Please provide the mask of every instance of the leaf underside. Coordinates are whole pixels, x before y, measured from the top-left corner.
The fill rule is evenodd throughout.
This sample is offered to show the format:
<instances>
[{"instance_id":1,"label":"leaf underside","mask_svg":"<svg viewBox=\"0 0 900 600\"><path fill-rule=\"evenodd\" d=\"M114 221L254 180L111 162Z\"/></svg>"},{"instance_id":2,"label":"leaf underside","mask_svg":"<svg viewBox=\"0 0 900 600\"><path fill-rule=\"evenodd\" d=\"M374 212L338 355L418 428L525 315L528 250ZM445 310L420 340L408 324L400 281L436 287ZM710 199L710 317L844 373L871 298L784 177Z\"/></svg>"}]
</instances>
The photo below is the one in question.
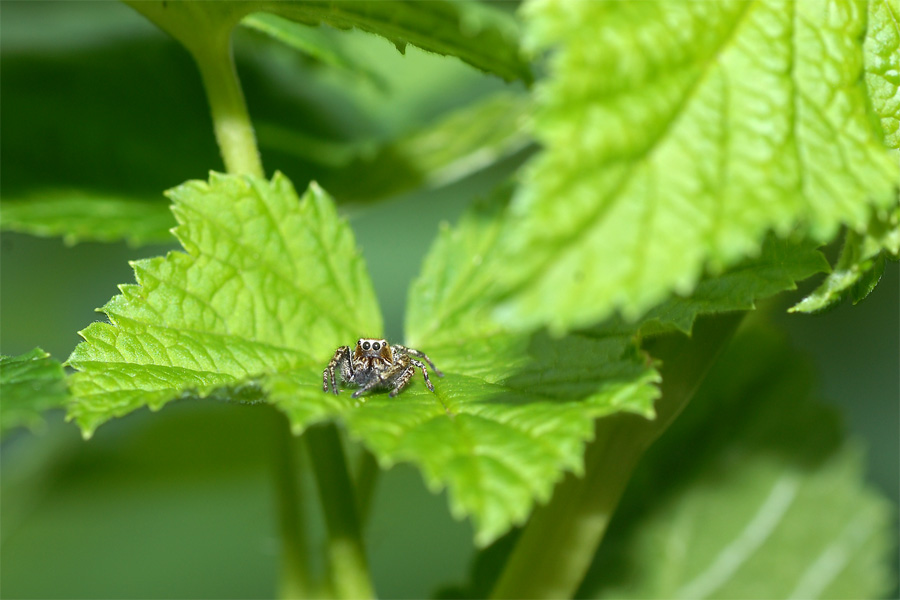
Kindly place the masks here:
<instances>
[{"instance_id":1,"label":"leaf underside","mask_svg":"<svg viewBox=\"0 0 900 600\"><path fill-rule=\"evenodd\" d=\"M546 325L557 333L596 322L618 309L633 320L674 291L685 295L694 289L706 267L714 272L758 253L767 230L785 236L796 228L817 242L829 241L842 224L861 229L868 222L871 206L889 207L898 178L898 162L886 149L872 113L863 71L866 12L861 4L785 3L759 1L684 3L572 3L532 2L524 8L533 45L552 49L549 78L539 86L535 133L546 149L532 161L515 198L508 255L530 254L532 261L511 261L505 279L520 290L498 313L505 322L522 326ZM585 78L584 72L603 73L603 77Z\"/></svg>"}]
</instances>

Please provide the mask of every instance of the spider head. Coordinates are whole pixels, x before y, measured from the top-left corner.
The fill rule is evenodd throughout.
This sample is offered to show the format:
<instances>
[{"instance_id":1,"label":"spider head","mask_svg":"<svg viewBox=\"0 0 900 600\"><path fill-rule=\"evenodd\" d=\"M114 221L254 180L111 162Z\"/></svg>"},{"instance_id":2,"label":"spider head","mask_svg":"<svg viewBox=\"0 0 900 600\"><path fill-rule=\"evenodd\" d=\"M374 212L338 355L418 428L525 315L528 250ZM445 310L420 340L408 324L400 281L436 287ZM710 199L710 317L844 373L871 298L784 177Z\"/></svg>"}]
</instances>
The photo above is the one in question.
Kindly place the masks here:
<instances>
[{"instance_id":1,"label":"spider head","mask_svg":"<svg viewBox=\"0 0 900 600\"><path fill-rule=\"evenodd\" d=\"M390 346L386 340L374 338L362 338L358 340L355 350L355 354L356 358L373 357L381 358L388 363L393 363L393 355Z\"/></svg>"}]
</instances>

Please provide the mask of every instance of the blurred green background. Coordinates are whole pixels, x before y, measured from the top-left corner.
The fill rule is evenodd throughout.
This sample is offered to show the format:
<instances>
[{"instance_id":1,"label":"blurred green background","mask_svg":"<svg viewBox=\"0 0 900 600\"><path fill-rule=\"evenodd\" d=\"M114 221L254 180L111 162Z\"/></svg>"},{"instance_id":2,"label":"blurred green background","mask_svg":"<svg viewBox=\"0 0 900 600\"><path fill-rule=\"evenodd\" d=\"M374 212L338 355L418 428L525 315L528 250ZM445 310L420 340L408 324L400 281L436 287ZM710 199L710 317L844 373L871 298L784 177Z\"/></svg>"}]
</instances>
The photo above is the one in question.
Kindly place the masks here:
<instances>
[{"instance_id":1,"label":"blurred green background","mask_svg":"<svg viewBox=\"0 0 900 600\"><path fill-rule=\"evenodd\" d=\"M267 597L274 595L279 552L270 464L276 446L270 438L271 409L207 402L177 402L155 415L145 410L103 426L89 443L57 412L40 432L16 432L3 442L0 488L0 594L7 598ZM162 201L161 190L221 168L199 79L187 53L129 8L110 2L3 2L0 38L3 81L0 109L1 199L17 198L41 189L82 188ZM503 90L521 90L448 59L409 49L404 57L380 38L358 33L339 34L343 50L364 66L364 73L338 72L243 31L236 39L236 58L267 171L283 170L300 189L312 177L341 183L306 153L293 151L283 140L296 136L334 143L389 140L422 127L461 103ZM880 286L864 303L815 316L787 316L788 297L767 304L765 309L819 365L822 397L842 407L850 432L868 443L868 480L897 502L900 447L900 269L891 263ZM127 261L168 251L172 246L131 248L123 244L85 243L68 248L59 240L4 233L0 242L0 353L16 355L39 345L62 361L78 342L77 331L102 316L93 311L117 293L116 284L134 280ZM378 593L383 597L425 597L437 586L463 578L472 552L470 526L449 517L444 496L428 493L415 469L400 465L379 480L368 532L369 554ZM521 155L442 188L396 194L384 202L344 204L373 277L390 338L401 339L406 290L442 220L453 222L467 204L507 177L521 160Z\"/></svg>"}]
</instances>

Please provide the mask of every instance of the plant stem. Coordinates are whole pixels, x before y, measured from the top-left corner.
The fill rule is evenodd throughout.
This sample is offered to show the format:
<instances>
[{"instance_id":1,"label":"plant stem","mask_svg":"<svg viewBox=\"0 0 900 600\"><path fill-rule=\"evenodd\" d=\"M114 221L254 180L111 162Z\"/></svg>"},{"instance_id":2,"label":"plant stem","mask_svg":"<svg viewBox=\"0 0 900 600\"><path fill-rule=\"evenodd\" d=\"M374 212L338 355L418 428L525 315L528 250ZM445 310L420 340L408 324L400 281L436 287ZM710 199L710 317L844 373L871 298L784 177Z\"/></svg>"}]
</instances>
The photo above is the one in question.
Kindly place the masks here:
<instances>
[{"instance_id":1,"label":"plant stem","mask_svg":"<svg viewBox=\"0 0 900 600\"><path fill-rule=\"evenodd\" d=\"M567 476L557 488L550 502L536 510L520 536L492 592L492 598L572 598L577 590L605 533L609 522L636 465L646 449L671 423L686 405L711 365L730 340L744 313L730 313L697 321L691 339L679 334L662 337L648 344L651 355L662 360L662 397L656 404L657 417L651 422L636 415L620 414L598 420L595 426L595 438L586 449L584 477Z\"/></svg>"},{"instance_id":2,"label":"plant stem","mask_svg":"<svg viewBox=\"0 0 900 600\"><path fill-rule=\"evenodd\" d=\"M279 598L308 598L313 597L307 566L308 562L306 541L307 535L305 524L303 520L303 501L298 479L299 471L297 458L300 449L297 438L292 435L287 417L278 410L272 410L275 446L275 456L273 460L275 471L276 494L282 541L281 572L278 593Z\"/></svg>"},{"instance_id":3,"label":"plant stem","mask_svg":"<svg viewBox=\"0 0 900 600\"><path fill-rule=\"evenodd\" d=\"M264 173L256 142L255 135L237 75L229 36L220 43L192 52L198 65L210 105L216 138L227 172L234 174L247 174L263 177Z\"/></svg>"},{"instance_id":4,"label":"plant stem","mask_svg":"<svg viewBox=\"0 0 900 600\"><path fill-rule=\"evenodd\" d=\"M305 434L313 465L328 532L328 550L333 588L337 598L372 598L374 594L370 578L361 534L356 501L338 431L333 423L311 427Z\"/></svg>"}]
</instances>

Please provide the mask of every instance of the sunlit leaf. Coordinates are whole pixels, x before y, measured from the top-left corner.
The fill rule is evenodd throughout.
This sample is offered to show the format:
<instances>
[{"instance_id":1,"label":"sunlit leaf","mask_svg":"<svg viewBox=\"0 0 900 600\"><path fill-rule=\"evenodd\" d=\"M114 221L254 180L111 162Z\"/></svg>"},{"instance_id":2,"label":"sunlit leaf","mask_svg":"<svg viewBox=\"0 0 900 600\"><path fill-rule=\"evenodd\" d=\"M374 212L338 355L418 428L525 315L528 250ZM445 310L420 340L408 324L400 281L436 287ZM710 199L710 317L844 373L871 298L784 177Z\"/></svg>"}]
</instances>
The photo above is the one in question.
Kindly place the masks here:
<instances>
[{"instance_id":1,"label":"sunlit leaf","mask_svg":"<svg viewBox=\"0 0 900 600\"><path fill-rule=\"evenodd\" d=\"M530 261L510 260L505 279L521 288L499 313L508 324L545 325L558 332L600 321L617 308L632 320L674 292L687 296L709 266L714 272L758 253L768 230L783 236L798 228L820 243L831 239L842 225L863 228L873 206L886 208L893 200L899 165L884 145L870 112L869 90L864 83L864 38L868 26L865 9L858 3L702 2L698 3L534 2L524 8L533 44L551 50L550 75L537 91L540 102L534 130L546 149L533 161L514 201L515 235L509 236L509 256L528 253Z\"/></svg>"}]
</instances>

